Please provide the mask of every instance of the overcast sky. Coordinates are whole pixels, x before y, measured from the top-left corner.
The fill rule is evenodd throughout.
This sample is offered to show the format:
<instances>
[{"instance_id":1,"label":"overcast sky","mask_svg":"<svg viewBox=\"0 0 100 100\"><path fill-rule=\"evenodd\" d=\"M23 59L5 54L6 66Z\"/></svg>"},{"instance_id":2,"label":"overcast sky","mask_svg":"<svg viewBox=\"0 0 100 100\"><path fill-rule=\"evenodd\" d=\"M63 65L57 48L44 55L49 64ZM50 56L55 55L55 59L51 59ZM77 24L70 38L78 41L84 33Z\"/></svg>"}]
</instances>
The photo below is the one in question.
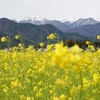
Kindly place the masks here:
<instances>
[{"instance_id":1,"label":"overcast sky","mask_svg":"<svg viewBox=\"0 0 100 100\"><path fill-rule=\"evenodd\" d=\"M87 18L91 17L99 21L100 21L100 0L0 0L0 18L5 17L11 19L22 19L26 17L33 16L39 14L43 15L42 16L47 18L48 19L59 19L63 18L70 17L74 19L83 18Z\"/></svg>"}]
</instances>

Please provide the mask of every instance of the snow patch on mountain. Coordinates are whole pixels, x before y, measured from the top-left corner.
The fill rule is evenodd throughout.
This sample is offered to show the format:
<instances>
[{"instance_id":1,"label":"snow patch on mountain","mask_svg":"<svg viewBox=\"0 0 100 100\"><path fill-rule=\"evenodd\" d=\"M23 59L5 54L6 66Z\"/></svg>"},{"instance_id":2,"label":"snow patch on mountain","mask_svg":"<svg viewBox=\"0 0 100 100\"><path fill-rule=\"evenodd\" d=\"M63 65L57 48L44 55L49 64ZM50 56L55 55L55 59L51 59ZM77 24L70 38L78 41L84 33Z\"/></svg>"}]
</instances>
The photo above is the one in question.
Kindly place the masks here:
<instances>
[{"instance_id":1,"label":"snow patch on mountain","mask_svg":"<svg viewBox=\"0 0 100 100\"><path fill-rule=\"evenodd\" d=\"M85 25L89 25L90 23L90 25L98 23L98 21L97 21L92 18L84 18L86 19L81 18L71 24L71 26L75 27L79 27Z\"/></svg>"},{"instance_id":2,"label":"snow patch on mountain","mask_svg":"<svg viewBox=\"0 0 100 100\"><path fill-rule=\"evenodd\" d=\"M27 23L25 22L34 24L39 25L44 24L44 21L47 20L47 19L40 14L37 14L39 15L27 17L20 21L20 24L22 22Z\"/></svg>"},{"instance_id":3,"label":"snow patch on mountain","mask_svg":"<svg viewBox=\"0 0 100 100\"><path fill-rule=\"evenodd\" d=\"M22 20L33 20L42 21L47 19L42 16L43 15L37 14L39 15L27 17Z\"/></svg>"},{"instance_id":4,"label":"snow patch on mountain","mask_svg":"<svg viewBox=\"0 0 100 100\"><path fill-rule=\"evenodd\" d=\"M67 18L64 18L58 21L61 21L63 23L68 22L72 23L76 20L69 17L65 17Z\"/></svg>"}]
</instances>

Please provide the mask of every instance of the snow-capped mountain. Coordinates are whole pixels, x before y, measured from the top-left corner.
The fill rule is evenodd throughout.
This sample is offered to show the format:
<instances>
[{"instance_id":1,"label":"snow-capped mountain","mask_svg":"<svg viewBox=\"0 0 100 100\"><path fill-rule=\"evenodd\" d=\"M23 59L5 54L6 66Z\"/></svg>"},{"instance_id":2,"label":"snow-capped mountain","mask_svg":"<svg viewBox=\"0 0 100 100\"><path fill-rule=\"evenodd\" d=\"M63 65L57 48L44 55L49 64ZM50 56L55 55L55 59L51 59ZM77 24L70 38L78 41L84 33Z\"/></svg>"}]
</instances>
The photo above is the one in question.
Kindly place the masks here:
<instances>
[{"instance_id":1,"label":"snow-capped mountain","mask_svg":"<svg viewBox=\"0 0 100 100\"><path fill-rule=\"evenodd\" d=\"M81 18L79 19L78 20L73 22L73 23L69 25L70 28L79 27L85 25L90 25L98 23L99 22L92 18L87 18L85 19Z\"/></svg>"},{"instance_id":2,"label":"snow-capped mountain","mask_svg":"<svg viewBox=\"0 0 100 100\"><path fill-rule=\"evenodd\" d=\"M41 15L39 14L35 16L33 16L27 17L20 21L18 22L21 23L31 23L37 25L50 24L54 26L60 30L65 31L66 29L66 25L64 24L59 20L49 20Z\"/></svg>"},{"instance_id":3,"label":"snow-capped mountain","mask_svg":"<svg viewBox=\"0 0 100 100\"><path fill-rule=\"evenodd\" d=\"M27 23L25 22L29 23L36 24L37 26L37 21L41 23L38 23L39 25L42 24L48 24L50 22L51 24L51 21L60 21L61 23L65 23L69 22L70 24L74 22L75 20L69 17L63 18L64 19L54 20L49 20L41 15L39 14L35 16L33 16L27 17L20 21L18 22L23 23Z\"/></svg>"},{"instance_id":4,"label":"snow-capped mountain","mask_svg":"<svg viewBox=\"0 0 100 100\"><path fill-rule=\"evenodd\" d=\"M37 14L39 15L27 17L20 21L18 22L23 23L30 23L38 25L44 24L47 19L42 16L43 15Z\"/></svg>"},{"instance_id":5,"label":"snow-capped mountain","mask_svg":"<svg viewBox=\"0 0 100 100\"><path fill-rule=\"evenodd\" d=\"M63 23L68 26L68 25L72 24L75 20L69 17L65 17L67 18L64 18L60 20L59 21Z\"/></svg>"},{"instance_id":6,"label":"snow-capped mountain","mask_svg":"<svg viewBox=\"0 0 100 100\"><path fill-rule=\"evenodd\" d=\"M69 22L73 23L74 21L75 20L69 17L65 17L67 18L64 18L60 20L62 23Z\"/></svg>"},{"instance_id":7,"label":"snow-capped mountain","mask_svg":"<svg viewBox=\"0 0 100 100\"><path fill-rule=\"evenodd\" d=\"M85 25L89 25L90 23L90 25L98 23L99 22L92 18L84 18L86 19L81 18L77 20L67 17L59 20L50 20L46 18L39 14L35 16L33 16L27 17L22 20L19 21L19 23L31 23L36 25L51 24L57 28L62 31L67 31L65 30L70 29L78 27Z\"/></svg>"}]
</instances>

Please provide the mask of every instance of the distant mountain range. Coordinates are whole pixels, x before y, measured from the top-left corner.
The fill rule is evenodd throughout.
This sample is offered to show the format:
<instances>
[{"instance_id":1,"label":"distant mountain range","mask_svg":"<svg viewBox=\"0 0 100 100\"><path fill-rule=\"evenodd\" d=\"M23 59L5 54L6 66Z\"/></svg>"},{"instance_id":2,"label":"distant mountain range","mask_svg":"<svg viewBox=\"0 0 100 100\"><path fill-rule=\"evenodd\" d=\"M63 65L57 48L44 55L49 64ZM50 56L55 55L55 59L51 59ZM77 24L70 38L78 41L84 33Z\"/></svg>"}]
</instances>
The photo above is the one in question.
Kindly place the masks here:
<instances>
[{"instance_id":1,"label":"distant mountain range","mask_svg":"<svg viewBox=\"0 0 100 100\"><path fill-rule=\"evenodd\" d=\"M41 15L39 14L35 16L33 16L27 17L22 20L21 20L17 23L31 23L37 25L41 25L50 24L54 26L60 30L64 32L68 31L67 30L75 28L86 25L92 25L97 23L99 22L92 18L87 18L85 19L81 18L77 20L72 19L70 18L66 18L59 20L49 20Z\"/></svg>"},{"instance_id":2,"label":"distant mountain range","mask_svg":"<svg viewBox=\"0 0 100 100\"><path fill-rule=\"evenodd\" d=\"M79 34L74 32L68 33L70 32L64 32L58 29L54 26L50 24L35 25L30 23L19 23L12 20L10 20L6 18L1 18L0 21L0 39L3 36L10 36L12 41L12 45L15 45L19 43L20 42L19 40L15 40L14 37L15 35L20 34L24 40L24 41L26 45L33 44L39 44L39 42L44 41L42 42L47 42L47 41L46 37L51 33L55 33L59 34L59 35L62 41L63 40L70 39L85 40L93 40L97 39L95 37L91 37L92 35L90 37L83 35L85 34ZM95 24L91 25L90 26L94 27L98 27L98 33L100 30L100 23ZM89 27L89 25L88 26L87 30L92 30ZM58 22L60 22L59 20ZM92 34L91 32L90 34Z\"/></svg>"}]
</instances>

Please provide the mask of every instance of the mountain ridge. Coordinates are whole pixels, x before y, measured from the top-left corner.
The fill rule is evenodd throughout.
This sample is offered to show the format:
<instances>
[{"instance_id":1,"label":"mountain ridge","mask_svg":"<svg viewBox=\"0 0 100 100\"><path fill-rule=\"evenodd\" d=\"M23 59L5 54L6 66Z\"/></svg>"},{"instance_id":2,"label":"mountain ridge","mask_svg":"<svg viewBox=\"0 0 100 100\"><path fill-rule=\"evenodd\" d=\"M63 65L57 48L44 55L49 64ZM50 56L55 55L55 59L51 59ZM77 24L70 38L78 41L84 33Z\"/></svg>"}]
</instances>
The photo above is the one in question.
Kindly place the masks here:
<instances>
[{"instance_id":1,"label":"mountain ridge","mask_svg":"<svg viewBox=\"0 0 100 100\"><path fill-rule=\"evenodd\" d=\"M75 28L67 30L66 31L66 32L70 32L71 33L75 32L84 36L88 36L95 37L96 39L97 35L100 35L100 22L92 25L84 25L80 27Z\"/></svg>"},{"instance_id":2,"label":"mountain ridge","mask_svg":"<svg viewBox=\"0 0 100 100\"><path fill-rule=\"evenodd\" d=\"M51 24L60 30L64 32L66 32L66 30L79 27L85 25L92 25L97 23L100 21L97 21L94 19L90 17L91 18L86 18L82 19L84 18L78 18L80 19L76 20L69 18L64 18L60 20L50 20L46 18L41 15L37 15L35 16L24 18L24 19L19 21L18 23L31 23L37 25Z\"/></svg>"},{"instance_id":3,"label":"mountain ridge","mask_svg":"<svg viewBox=\"0 0 100 100\"><path fill-rule=\"evenodd\" d=\"M86 40L90 39L94 40L94 38L84 36L80 34L74 33L66 33L59 30L54 26L50 24L40 25L36 25L29 23L17 23L11 20L4 18L2 19L0 19L0 38L4 36L8 36L11 37L12 41L13 41L12 45L14 45L18 44L18 41L14 39L15 35L19 34L20 35L22 36L24 40L26 45L33 44L39 44L39 42L47 42L47 41L46 37L51 33L56 33L60 36L61 40L73 39L82 40Z\"/></svg>"}]
</instances>

